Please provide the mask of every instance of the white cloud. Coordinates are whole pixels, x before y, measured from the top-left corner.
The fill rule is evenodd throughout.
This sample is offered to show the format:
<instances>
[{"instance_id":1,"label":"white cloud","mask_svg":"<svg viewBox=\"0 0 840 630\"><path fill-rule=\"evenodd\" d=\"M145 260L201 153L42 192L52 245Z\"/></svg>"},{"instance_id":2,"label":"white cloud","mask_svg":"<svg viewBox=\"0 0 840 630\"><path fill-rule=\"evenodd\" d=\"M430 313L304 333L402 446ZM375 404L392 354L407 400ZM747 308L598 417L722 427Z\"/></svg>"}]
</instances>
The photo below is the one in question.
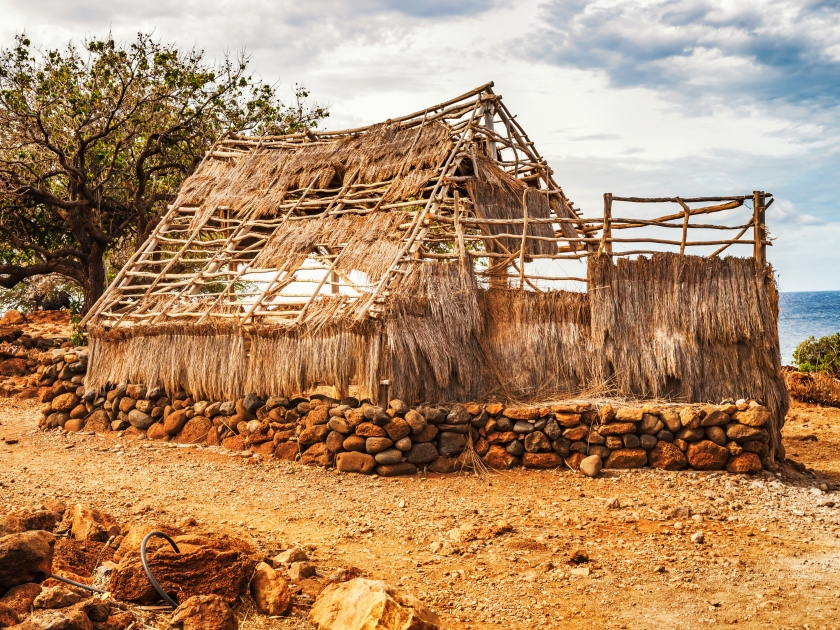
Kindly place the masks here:
<instances>
[{"instance_id":1,"label":"white cloud","mask_svg":"<svg viewBox=\"0 0 840 630\"><path fill-rule=\"evenodd\" d=\"M781 275L783 289L840 289L837 244L840 240L836 180L840 165L840 75L837 71L840 21L829 3L770 0L764 3L736 2L598 0L594 2L425 2L312 0L306 3L220 0L161 2L35 0L27 3L0 0L0 38L9 45L14 34L25 29L32 40L54 46L111 28L117 37L130 40L138 30L154 30L162 39L205 49L214 57L245 46L253 55L252 68L267 81L281 80L286 88L299 81L309 86L315 99L332 104L329 128L355 127L424 108L491 80L554 169L566 192L588 213L600 213L602 192L647 195L748 193L757 188L774 192L777 198L767 217L777 241L768 255Z\"/></svg>"}]
</instances>

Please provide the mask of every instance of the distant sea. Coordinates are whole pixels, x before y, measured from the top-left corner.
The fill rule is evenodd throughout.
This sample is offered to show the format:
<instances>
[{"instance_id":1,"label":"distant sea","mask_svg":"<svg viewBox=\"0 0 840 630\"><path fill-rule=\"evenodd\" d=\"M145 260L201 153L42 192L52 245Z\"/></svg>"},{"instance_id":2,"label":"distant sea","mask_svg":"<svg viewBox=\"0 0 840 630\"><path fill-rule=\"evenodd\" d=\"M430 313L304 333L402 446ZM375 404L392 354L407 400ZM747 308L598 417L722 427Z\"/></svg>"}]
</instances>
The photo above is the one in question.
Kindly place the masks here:
<instances>
[{"instance_id":1,"label":"distant sea","mask_svg":"<svg viewBox=\"0 0 840 630\"><path fill-rule=\"evenodd\" d=\"M796 292L780 293L779 308L779 330L782 365L793 364L793 351L800 342L812 336L817 338L835 333L840 332L840 291L827 291L823 292Z\"/></svg>"}]
</instances>

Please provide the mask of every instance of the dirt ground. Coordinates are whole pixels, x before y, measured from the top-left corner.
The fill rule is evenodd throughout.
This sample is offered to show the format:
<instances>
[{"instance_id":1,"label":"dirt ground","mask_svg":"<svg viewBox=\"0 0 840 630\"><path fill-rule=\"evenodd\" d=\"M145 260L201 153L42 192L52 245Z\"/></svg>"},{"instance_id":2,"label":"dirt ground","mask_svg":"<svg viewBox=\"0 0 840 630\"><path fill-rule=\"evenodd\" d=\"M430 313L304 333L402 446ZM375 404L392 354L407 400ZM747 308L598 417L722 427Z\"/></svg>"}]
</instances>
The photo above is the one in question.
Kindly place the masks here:
<instances>
[{"instance_id":1,"label":"dirt ground","mask_svg":"<svg viewBox=\"0 0 840 630\"><path fill-rule=\"evenodd\" d=\"M282 462L243 459L205 448L184 448L123 438L38 432L36 402L0 399L0 512L53 498L105 508L126 525L176 524L188 516L197 519L197 529L231 532L250 539L268 555L291 544L305 546L323 574L340 567L357 567L364 576L401 584L437 611L452 629L601 628L701 628L720 625L755 628L840 628L840 410L795 404L784 432L788 456L815 470L815 477L790 471L750 478L719 473L643 471L607 471L595 481L569 471L526 471L387 479L349 475ZM311 628L301 611L285 621L254 617L246 603L238 607L244 628ZM576 551L588 555L589 563L569 564ZM704 542L692 541L700 531Z\"/></svg>"}]
</instances>

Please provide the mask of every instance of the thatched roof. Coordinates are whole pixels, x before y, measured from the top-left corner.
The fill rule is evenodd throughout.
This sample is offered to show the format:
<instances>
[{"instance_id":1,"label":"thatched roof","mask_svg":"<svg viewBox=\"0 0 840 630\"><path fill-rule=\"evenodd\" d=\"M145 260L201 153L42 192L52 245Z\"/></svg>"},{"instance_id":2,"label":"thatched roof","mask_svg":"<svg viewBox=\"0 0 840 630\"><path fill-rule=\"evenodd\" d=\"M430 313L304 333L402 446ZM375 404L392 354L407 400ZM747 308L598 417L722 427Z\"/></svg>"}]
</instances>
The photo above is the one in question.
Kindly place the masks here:
<instances>
[{"instance_id":1,"label":"thatched roof","mask_svg":"<svg viewBox=\"0 0 840 630\"><path fill-rule=\"evenodd\" d=\"M227 137L214 146L192 176L187 179L160 225L125 267L83 324L111 329L178 323L309 328L341 320L357 322L382 316L389 298L419 260L460 260L483 275L505 275L505 286L525 283L524 262L578 249L563 238L580 236L571 220L578 217L547 165L489 83L459 97L416 113L364 128L269 137ZM486 255L491 264L475 265L476 255ZM466 227L469 220L495 220ZM522 239L523 217L527 217L526 238Z\"/></svg>"}]
</instances>

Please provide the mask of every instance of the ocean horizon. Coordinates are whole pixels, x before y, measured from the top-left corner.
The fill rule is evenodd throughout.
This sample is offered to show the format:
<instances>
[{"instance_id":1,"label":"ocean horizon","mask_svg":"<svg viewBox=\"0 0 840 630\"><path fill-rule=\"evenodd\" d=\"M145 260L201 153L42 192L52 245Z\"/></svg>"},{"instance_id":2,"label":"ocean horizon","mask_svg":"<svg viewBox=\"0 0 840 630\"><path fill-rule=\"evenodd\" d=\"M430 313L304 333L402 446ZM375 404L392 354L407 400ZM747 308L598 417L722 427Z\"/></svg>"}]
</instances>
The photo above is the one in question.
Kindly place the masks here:
<instances>
[{"instance_id":1,"label":"ocean horizon","mask_svg":"<svg viewBox=\"0 0 840 630\"><path fill-rule=\"evenodd\" d=\"M817 338L835 333L840 332L840 291L819 291L815 292L781 292L779 298L779 317L778 324L782 365L793 365L793 353L798 344L812 336Z\"/></svg>"}]
</instances>

